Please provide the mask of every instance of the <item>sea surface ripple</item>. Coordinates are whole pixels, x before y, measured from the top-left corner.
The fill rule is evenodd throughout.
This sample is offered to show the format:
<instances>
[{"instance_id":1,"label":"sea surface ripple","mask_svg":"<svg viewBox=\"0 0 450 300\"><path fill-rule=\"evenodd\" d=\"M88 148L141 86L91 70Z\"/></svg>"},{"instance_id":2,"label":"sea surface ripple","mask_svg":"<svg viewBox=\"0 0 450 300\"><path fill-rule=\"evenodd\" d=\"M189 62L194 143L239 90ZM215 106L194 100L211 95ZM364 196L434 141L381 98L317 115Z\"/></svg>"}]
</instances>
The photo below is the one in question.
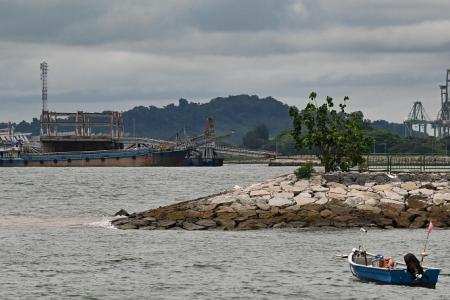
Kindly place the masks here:
<instances>
[{"instance_id":1,"label":"sea surface ripple","mask_svg":"<svg viewBox=\"0 0 450 300\"><path fill-rule=\"evenodd\" d=\"M345 254L362 242L373 252L392 255L400 261L406 252L418 253L422 250L426 235L424 230L384 230L370 229L366 236L362 238L359 229L328 229L272 230L233 232L208 231L194 232L169 230L161 231L116 230L109 226L110 216L121 208L131 211L140 211L229 189L236 185L242 186L291 172L293 167L270 167L259 165L228 165L218 168L0 168L0 288L0 299L450 299L450 235L448 230L433 230L428 246L431 255L426 260L427 264L443 268L443 273L435 289L413 288L360 282L353 277L345 260L336 258L336 254Z\"/></svg>"}]
</instances>

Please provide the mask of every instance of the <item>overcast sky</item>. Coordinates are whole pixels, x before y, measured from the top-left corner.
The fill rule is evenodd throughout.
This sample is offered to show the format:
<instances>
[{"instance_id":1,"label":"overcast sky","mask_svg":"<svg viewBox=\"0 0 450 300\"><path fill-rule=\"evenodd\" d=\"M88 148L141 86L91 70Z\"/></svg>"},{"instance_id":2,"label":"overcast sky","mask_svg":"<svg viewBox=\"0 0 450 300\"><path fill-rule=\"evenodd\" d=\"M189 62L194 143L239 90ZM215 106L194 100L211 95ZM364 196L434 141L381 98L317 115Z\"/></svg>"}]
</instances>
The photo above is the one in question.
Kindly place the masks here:
<instances>
[{"instance_id":1,"label":"overcast sky","mask_svg":"<svg viewBox=\"0 0 450 300\"><path fill-rule=\"evenodd\" d=\"M367 118L402 122L407 115L414 101L422 101L431 117L435 118L440 104L440 91L438 86L444 82L446 69L450 67L450 0L339 0L334 1L300 0L98 0L73 1L64 0L0 0L0 121L29 120L41 112L41 88L39 63L45 59L49 65L49 109L56 111L74 111L125 110L138 105L151 105L162 106L184 97L190 101L205 102L215 97L239 94L255 94L261 97L272 96L288 104L302 105L310 92L315 91L321 96L329 95L339 99L350 95L352 110L362 110Z\"/></svg>"}]
</instances>

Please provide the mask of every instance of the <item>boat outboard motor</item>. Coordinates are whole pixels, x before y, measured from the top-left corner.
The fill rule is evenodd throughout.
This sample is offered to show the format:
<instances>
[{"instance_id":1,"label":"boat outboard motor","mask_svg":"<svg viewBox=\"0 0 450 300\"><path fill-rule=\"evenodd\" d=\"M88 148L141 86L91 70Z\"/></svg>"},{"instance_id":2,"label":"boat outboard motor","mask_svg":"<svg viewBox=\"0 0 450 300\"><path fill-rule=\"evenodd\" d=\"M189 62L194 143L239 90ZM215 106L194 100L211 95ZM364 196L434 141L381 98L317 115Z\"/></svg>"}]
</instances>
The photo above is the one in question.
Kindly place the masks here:
<instances>
[{"instance_id":1,"label":"boat outboard motor","mask_svg":"<svg viewBox=\"0 0 450 300\"><path fill-rule=\"evenodd\" d=\"M415 255L411 253L409 253L404 256L405 263L407 267L407 272L409 272L414 278L415 279L421 279L423 275L424 272L422 267L419 261Z\"/></svg>"}]
</instances>

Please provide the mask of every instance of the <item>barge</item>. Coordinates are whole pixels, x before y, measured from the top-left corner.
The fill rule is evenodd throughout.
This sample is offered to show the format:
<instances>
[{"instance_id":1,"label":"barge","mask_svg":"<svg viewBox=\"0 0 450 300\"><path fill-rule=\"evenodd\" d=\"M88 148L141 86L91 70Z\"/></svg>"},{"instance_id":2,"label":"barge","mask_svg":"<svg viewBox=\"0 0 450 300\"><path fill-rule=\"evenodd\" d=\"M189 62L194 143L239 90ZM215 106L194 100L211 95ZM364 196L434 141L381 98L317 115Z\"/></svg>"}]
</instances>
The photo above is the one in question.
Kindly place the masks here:
<instances>
[{"instance_id":1,"label":"barge","mask_svg":"<svg viewBox=\"0 0 450 300\"><path fill-rule=\"evenodd\" d=\"M214 127L212 119L208 118L207 128L204 135L181 143L151 139L137 138L133 132L133 137L125 136L123 113L116 111L109 111L98 113L92 113L80 111L68 113L48 111L47 102L47 80L48 66L46 62L40 63L42 86L42 112L40 116L40 132L39 141L33 144L28 141L27 134L15 133L10 122L7 129L0 129L0 167L107 167L182 166L219 166L223 165L223 160L215 156L214 148L206 147L203 154L195 151L196 139L201 138L208 144L214 143Z\"/></svg>"},{"instance_id":2,"label":"barge","mask_svg":"<svg viewBox=\"0 0 450 300\"><path fill-rule=\"evenodd\" d=\"M70 152L48 153L20 153L20 151L13 149L7 149L5 150L0 150L0 167L134 167L157 166L181 166L185 165L185 160L188 150L155 151L147 149L129 150L116 150L94 151Z\"/></svg>"},{"instance_id":3,"label":"barge","mask_svg":"<svg viewBox=\"0 0 450 300\"><path fill-rule=\"evenodd\" d=\"M24 134L17 133L10 127L2 131L0 147L0 167L135 167L158 166L183 166L191 164L187 160L189 149L168 144L149 144L139 143L128 137L124 137L123 115L118 112L94 113L79 112L73 113L59 113L43 111L40 120L41 131L39 143L33 147L23 138Z\"/></svg>"}]
</instances>

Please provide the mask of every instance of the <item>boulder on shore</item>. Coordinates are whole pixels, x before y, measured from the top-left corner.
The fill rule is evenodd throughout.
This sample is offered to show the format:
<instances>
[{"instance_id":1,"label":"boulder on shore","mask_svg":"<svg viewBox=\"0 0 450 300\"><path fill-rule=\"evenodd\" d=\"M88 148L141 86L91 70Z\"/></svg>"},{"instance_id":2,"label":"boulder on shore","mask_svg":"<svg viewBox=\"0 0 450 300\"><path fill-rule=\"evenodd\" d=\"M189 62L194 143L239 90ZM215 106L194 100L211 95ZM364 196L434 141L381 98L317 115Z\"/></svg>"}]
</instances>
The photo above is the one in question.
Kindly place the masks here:
<instances>
[{"instance_id":1,"label":"boulder on shore","mask_svg":"<svg viewBox=\"0 0 450 300\"><path fill-rule=\"evenodd\" d=\"M282 176L243 188L237 187L233 190L142 212L130 214L122 209L114 215L124 217L112 220L111 224L120 229L142 229L147 230L162 229L207 230L249 230L271 228L290 228L330 226L339 227L372 226L383 228L424 228L431 219L436 227L450 227L450 191L447 184L450 174L400 174L394 179L383 173L336 172L313 176L308 180L299 180L292 174Z\"/></svg>"}]
</instances>

